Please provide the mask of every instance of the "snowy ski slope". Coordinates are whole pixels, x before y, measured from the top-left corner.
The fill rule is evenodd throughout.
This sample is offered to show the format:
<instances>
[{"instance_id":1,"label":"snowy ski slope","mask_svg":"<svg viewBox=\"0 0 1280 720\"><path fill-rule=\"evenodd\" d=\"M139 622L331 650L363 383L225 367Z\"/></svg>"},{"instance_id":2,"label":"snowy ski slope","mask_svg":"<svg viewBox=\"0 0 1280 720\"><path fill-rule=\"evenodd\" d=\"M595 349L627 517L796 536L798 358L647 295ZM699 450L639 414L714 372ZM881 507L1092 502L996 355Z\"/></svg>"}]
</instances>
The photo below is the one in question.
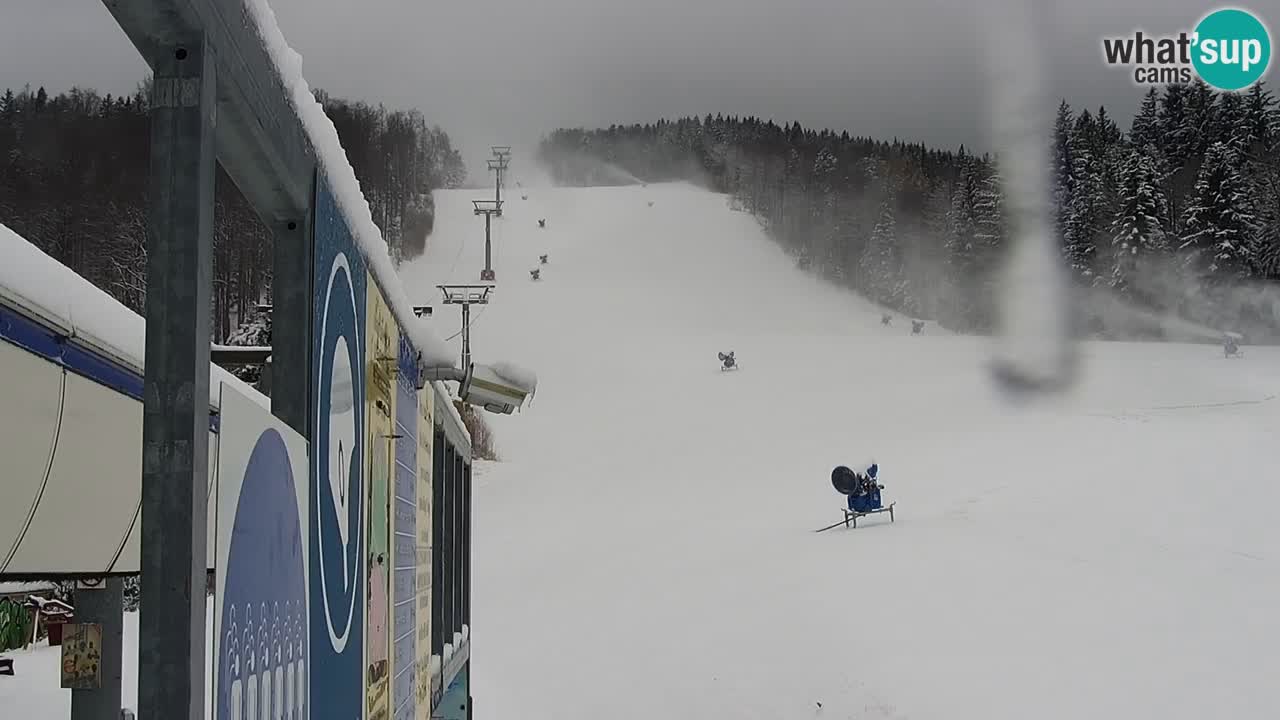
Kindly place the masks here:
<instances>
[{"instance_id":1,"label":"snowy ski slope","mask_svg":"<svg viewBox=\"0 0 1280 720\"><path fill-rule=\"evenodd\" d=\"M797 272L747 215L728 210L725 198L680 185L584 189L517 188L512 184L504 218L495 222L494 264L500 281L492 304L473 317L475 359L519 357L540 372L539 392L523 415L491 418L504 462L480 467L475 493L474 712L481 720L879 718L1003 720L1280 717L1280 529L1274 461L1280 409L1280 351L1249 347L1243 360L1225 360L1215 345L1089 344L1083 383L1072 396L1044 406L1014 408L996 396L984 372L985 341L929 329L912 338L905 318L881 328L878 308ZM481 190L438 193L436 226L425 257L401 269L414 302L437 302L437 282L475 282L483 262L483 223L470 206ZM888 499L899 501L897 522L815 534L812 530L840 519L830 469L878 459ZM442 338L458 331L458 311L437 304L433 325ZM722 374L715 353L735 350L743 370ZM538 283L528 277L543 252L551 255Z\"/></svg>"}]
</instances>

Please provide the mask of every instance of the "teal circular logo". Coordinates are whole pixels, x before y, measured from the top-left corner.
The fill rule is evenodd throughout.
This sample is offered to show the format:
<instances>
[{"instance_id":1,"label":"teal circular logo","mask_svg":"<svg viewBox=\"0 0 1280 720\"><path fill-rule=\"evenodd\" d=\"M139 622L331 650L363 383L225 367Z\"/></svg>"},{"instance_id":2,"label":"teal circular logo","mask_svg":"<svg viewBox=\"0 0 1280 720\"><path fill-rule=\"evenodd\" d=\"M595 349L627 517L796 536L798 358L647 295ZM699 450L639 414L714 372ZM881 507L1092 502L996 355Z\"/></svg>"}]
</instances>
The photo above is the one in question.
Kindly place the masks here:
<instances>
[{"instance_id":1,"label":"teal circular logo","mask_svg":"<svg viewBox=\"0 0 1280 720\"><path fill-rule=\"evenodd\" d=\"M1196 27L1191 60L1200 77L1208 84L1220 90L1231 91L1244 89L1260 79L1267 70L1271 55L1271 41L1267 28L1258 17L1244 10L1231 8L1217 10L1205 16Z\"/></svg>"}]
</instances>

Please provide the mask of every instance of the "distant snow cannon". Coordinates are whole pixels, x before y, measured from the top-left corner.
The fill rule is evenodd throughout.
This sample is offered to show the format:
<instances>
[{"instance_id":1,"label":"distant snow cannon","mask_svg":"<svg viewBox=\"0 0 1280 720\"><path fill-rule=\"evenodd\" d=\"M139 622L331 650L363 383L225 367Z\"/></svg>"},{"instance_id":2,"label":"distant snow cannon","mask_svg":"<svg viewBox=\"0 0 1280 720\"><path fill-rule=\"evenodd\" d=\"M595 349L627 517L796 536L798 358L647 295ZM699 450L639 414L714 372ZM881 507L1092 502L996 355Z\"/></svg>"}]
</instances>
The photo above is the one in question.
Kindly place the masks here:
<instances>
[{"instance_id":1,"label":"distant snow cannon","mask_svg":"<svg viewBox=\"0 0 1280 720\"><path fill-rule=\"evenodd\" d=\"M738 366L733 351L726 353L718 353L719 360L722 362L722 371L737 370Z\"/></svg>"},{"instance_id":2,"label":"distant snow cannon","mask_svg":"<svg viewBox=\"0 0 1280 720\"><path fill-rule=\"evenodd\" d=\"M533 269L529 271L532 281L540 281L540 269Z\"/></svg>"},{"instance_id":3,"label":"distant snow cannon","mask_svg":"<svg viewBox=\"0 0 1280 720\"><path fill-rule=\"evenodd\" d=\"M528 195L526 194L522 194L521 197L522 200L528 200Z\"/></svg>"},{"instance_id":4,"label":"distant snow cannon","mask_svg":"<svg viewBox=\"0 0 1280 720\"><path fill-rule=\"evenodd\" d=\"M648 201L648 205L649 207L653 207L655 203L655 202L651 200L652 201Z\"/></svg>"},{"instance_id":5,"label":"distant snow cannon","mask_svg":"<svg viewBox=\"0 0 1280 720\"><path fill-rule=\"evenodd\" d=\"M892 321L892 316L889 314L883 314L881 319L881 323L883 326L887 326L891 325Z\"/></svg>"},{"instance_id":6,"label":"distant snow cannon","mask_svg":"<svg viewBox=\"0 0 1280 720\"><path fill-rule=\"evenodd\" d=\"M472 363L460 385L459 396L462 401L496 414L511 414L522 407L527 399L536 392L537 380L536 375L530 371L509 364L481 365Z\"/></svg>"},{"instance_id":7,"label":"distant snow cannon","mask_svg":"<svg viewBox=\"0 0 1280 720\"><path fill-rule=\"evenodd\" d=\"M923 330L925 326L925 321L913 320L912 323L912 335L919 335Z\"/></svg>"},{"instance_id":8,"label":"distant snow cannon","mask_svg":"<svg viewBox=\"0 0 1280 720\"><path fill-rule=\"evenodd\" d=\"M546 220L544 219L540 219L539 218L538 223L539 228L541 228L545 229L546 225Z\"/></svg>"},{"instance_id":9,"label":"distant snow cannon","mask_svg":"<svg viewBox=\"0 0 1280 720\"><path fill-rule=\"evenodd\" d=\"M543 254L539 256L540 265L544 265L548 264L548 254Z\"/></svg>"},{"instance_id":10,"label":"distant snow cannon","mask_svg":"<svg viewBox=\"0 0 1280 720\"><path fill-rule=\"evenodd\" d=\"M1243 355L1238 344L1244 339L1242 335L1238 333L1228 331L1224 333L1223 340L1224 357L1229 358L1235 357L1240 359Z\"/></svg>"}]
</instances>

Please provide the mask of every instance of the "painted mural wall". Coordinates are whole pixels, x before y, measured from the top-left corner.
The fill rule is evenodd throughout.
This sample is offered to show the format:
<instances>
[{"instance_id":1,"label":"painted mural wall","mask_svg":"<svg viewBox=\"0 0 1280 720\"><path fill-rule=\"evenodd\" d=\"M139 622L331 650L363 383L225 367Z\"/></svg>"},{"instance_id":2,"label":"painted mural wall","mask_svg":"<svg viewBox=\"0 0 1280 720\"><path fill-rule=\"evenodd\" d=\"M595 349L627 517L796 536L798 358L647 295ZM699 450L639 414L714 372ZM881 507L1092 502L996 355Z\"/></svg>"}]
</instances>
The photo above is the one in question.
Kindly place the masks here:
<instances>
[{"instance_id":1,"label":"painted mural wall","mask_svg":"<svg viewBox=\"0 0 1280 720\"><path fill-rule=\"evenodd\" d=\"M395 428L392 511L391 515L393 568L392 589L392 636L393 648L392 707L395 720L414 720L416 716L416 676L418 671L416 645L417 623L417 469L418 418L416 354L407 339L401 335L398 339L395 385Z\"/></svg>"},{"instance_id":2,"label":"painted mural wall","mask_svg":"<svg viewBox=\"0 0 1280 720\"><path fill-rule=\"evenodd\" d=\"M418 672L415 681L416 720L428 720L430 713L431 680L429 670L431 653L432 539L432 503L433 493L431 472L434 434L433 419L435 397L433 385L429 385L417 393L418 414L416 440L417 451L416 500L417 516L416 520L417 614L416 652Z\"/></svg>"},{"instance_id":3,"label":"painted mural wall","mask_svg":"<svg viewBox=\"0 0 1280 720\"><path fill-rule=\"evenodd\" d=\"M301 436L250 399L224 384L220 401L222 419L218 463L220 481L216 498L216 580L214 602L214 717L218 720L240 720L244 718L277 718L301 720L310 716L308 611L309 539L307 442Z\"/></svg>"},{"instance_id":4,"label":"painted mural wall","mask_svg":"<svg viewBox=\"0 0 1280 720\"><path fill-rule=\"evenodd\" d=\"M394 376L397 369L399 334L392 315L371 275L367 283L367 354L365 366L368 470L367 533L367 635L366 668L367 720L390 720L391 579L393 560L390 545L390 510L389 499L392 469L392 449L394 441Z\"/></svg>"},{"instance_id":5,"label":"painted mural wall","mask_svg":"<svg viewBox=\"0 0 1280 720\"><path fill-rule=\"evenodd\" d=\"M323 717L338 720L363 720L365 713L366 542L363 534L366 522L365 445L366 439L365 384L359 376L367 361L367 270L324 175L317 175L314 233L312 392L313 400L312 445L309 490L309 556L310 707L324 708Z\"/></svg>"}]
</instances>

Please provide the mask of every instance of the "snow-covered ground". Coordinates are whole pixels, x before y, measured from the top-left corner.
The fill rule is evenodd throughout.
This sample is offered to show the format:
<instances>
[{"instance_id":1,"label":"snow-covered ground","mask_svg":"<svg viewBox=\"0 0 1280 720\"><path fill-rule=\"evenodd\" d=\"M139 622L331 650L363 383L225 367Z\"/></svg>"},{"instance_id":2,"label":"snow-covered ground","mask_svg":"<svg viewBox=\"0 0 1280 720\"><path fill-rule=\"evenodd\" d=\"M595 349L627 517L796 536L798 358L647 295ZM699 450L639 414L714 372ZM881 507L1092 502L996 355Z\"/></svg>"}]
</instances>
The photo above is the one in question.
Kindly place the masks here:
<instances>
[{"instance_id":1,"label":"snow-covered ground","mask_svg":"<svg viewBox=\"0 0 1280 720\"><path fill-rule=\"evenodd\" d=\"M1280 526L1272 517L1280 499L1273 468L1280 408L1280 349L1248 347L1242 360L1226 360L1215 345L1088 344L1083 382L1071 396L1043 406L1013 408L996 396L984 372L985 342L929 329L913 338L903 317L884 329L878 308L798 273L745 214L730 212L723 198L677 185L604 189L509 189L506 217L494 224L498 287L492 306L475 312L472 339L477 362L514 358L538 372L539 392L522 415L491 418L505 462L479 467L475 497L473 691L479 720L877 718L1007 720L1273 718L1280 714ZM481 191L442 192L427 256L401 271L413 302L436 302L437 282L475 282L483 260L483 224L470 210ZM0 717L68 718L69 691L58 689L56 649L17 655L19 677L0 677ZM887 498L899 502L896 524L876 517L855 531L811 532L840 518L829 470L873 457L880 463ZM136 622L128 616L124 703L136 698ZM458 331L457 311L438 304L433 327L442 338ZM743 369L722 374L715 353L733 349ZM543 252L550 256L538 283L528 277Z\"/></svg>"},{"instance_id":2,"label":"snow-covered ground","mask_svg":"<svg viewBox=\"0 0 1280 720\"><path fill-rule=\"evenodd\" d=\"M11 677L0 676L0 717L30 720L62 720L71 716L71 691L60 688L60 675L61 647L48 647L47 641L43 640L32 650L8 652L7 656L15 659L15 675ZM138 629L138 613L129 611L124 618L122 684L122 706L131 709L137 709ZM206 612L206 668L212 667L212 602ZM212 686L206 683L206 718L212 718Z\"/></svg>"},{"instance_id":3,"label":"snow-covered ground","mask_svg":"<svg viewBox=\"0 0 1280 720\"><path fill-rule=\"evenodd\" d=\"M730 212L724 198L679 185L595 189L508 188L505 218L495 222L494 264L500 281L491 306L474 314L473 351L478 363L515 357L539 372L539 392L522 415L492 418L504 462L479 468L475 498L473 693L477 719L670 718L882 718L1003 720L1105 718L1273 718L1280 715L1280 526L1273 517L1280 495L1273 471L1280 404L1280 349L1250 347L1242 360L1226 360L1216 345L1087 344L1083 381L1069 398L1016 409L997 396L984 371L986 341L929 329L914 338L904 317L884 329L878 308L798 273L746 214ZM440 192L428 254L400 273L414 302L435 302L437 282L475 282L483 262L483 225L469 202L483 191ZM880 463L886 498L899 502L896 524L875 518L854 531L811 532L841 518L829 471L873 456ZM438 305L433 324L442 338L458 331L457 310ZM743 369L722 374L715 354L733 349ZM551 256L537 283L528 276L544 252Z\"/></svg>"}]
</instances>

